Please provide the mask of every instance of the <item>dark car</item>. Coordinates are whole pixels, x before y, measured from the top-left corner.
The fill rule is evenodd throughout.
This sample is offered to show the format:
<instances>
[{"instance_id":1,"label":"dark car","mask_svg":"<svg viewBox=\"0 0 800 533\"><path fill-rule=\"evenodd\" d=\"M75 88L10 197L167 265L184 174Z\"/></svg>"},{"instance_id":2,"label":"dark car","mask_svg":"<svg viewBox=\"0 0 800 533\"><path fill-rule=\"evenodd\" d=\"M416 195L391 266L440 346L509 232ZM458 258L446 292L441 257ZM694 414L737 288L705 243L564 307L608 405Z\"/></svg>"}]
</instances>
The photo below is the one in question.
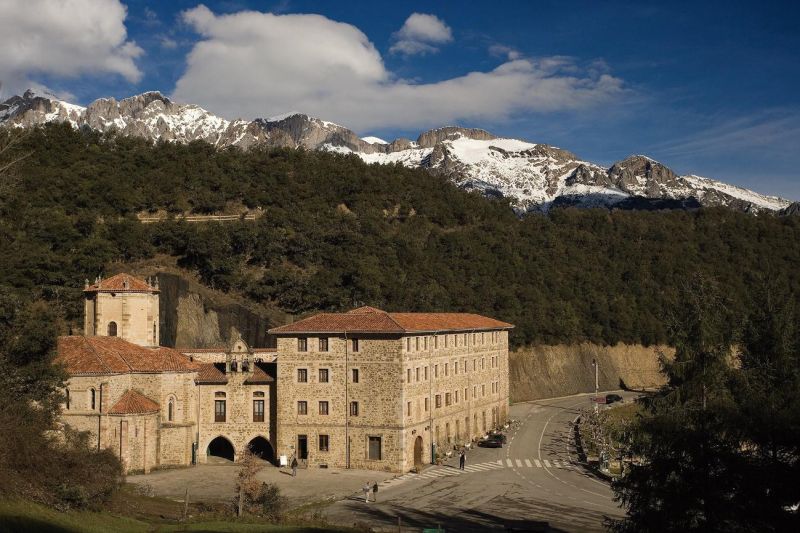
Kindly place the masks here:
<instances>
[{"instance_id":1,"label":"dark car","mask_svg":"<svg viewBox=\"0 0 800 533\"><path fill-rule=\"evenodd\" d=\"M484 439L479 440L477 444L479 447L496 448L503 448L503 442L501 438L495 438L494 439L495 435L491 435Z\"/></svg>"},{"instance_id":2,"label":"dark car","mask_svg":"<svg viewBox=\"0 0 800 533\"><path fill-rule=\"evenodd\" d=\"M506 435L501 432L497 431L492 431L494 432L489 433L488 438L500 440L504 445L507 441Z\"/></svg>"},{"instance_id":3,"label":"dark car","mask_svg":"<svg viewBox=\"0 0 800 533\"><path fill-rule=\"evenodd\" d=\"M624 400L623 399L620 395L611 393L613 394L608 394L605 396L606 404L611 404L617 402Z\"/></svg>"}]
</instances>

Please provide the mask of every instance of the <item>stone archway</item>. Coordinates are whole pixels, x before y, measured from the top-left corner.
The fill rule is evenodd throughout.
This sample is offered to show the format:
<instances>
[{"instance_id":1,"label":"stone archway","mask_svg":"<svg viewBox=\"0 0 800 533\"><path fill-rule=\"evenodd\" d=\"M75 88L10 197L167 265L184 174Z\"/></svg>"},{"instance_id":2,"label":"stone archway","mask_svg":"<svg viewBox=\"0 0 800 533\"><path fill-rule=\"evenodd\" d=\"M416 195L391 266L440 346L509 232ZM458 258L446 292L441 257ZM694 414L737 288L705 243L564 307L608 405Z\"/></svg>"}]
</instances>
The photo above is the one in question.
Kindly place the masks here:
<instances>
[{"instance_id":1,"label":"stone archway","mask_svg":"<svg viewBox=\"0 0 800 533\"><path fill-rule=\"evenodd\" d=\"M275 458L274 450L267 438L261 436L257 436L248 443L248 449L255 455L263 460L274 464Z\"/></svg>"},{"instance_id":2,"label":"stone archway","mask_svg":"<svg viewBox=\"0 0 800 533\"><path fill-rule=\"evenodd\" d=\"M417 436L414 443L414 466L415 470L420 471L423 465L423 440L421 436Z\"/></svg>"},{"instance_id":3,"label":"stone archway","mask_svg":"<svg viewBox=\"0 0 800 533\"><path fill-rule=\"evenodd\" d=\"M207 456L225 459L229 461L235 461L235 450L233 445L226 437L219 436L209 442L207 449Z\"/></svg>"}]
</instances>

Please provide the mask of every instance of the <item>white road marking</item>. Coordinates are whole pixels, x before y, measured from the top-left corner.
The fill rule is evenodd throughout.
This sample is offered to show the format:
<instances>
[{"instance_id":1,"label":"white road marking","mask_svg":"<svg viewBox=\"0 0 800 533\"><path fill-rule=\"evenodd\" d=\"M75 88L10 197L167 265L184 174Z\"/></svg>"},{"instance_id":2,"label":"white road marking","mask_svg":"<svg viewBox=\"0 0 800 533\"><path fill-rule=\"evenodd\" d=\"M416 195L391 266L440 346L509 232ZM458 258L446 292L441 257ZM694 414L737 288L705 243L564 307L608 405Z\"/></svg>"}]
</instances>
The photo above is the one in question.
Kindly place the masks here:
<instances>
[{"instance_id":1,"label":"white road marking","mask_svg":"<svg viewBox=\"0 0 800 533\"><path fill-rule=\"evenodd\" d=\"M534 461L536 465L536 467L541 468L542 466L542 465L539 459L534 459Z\"/></svg>"},{"instance_id":2,"label":"white road marking","mask_svg":"<svg viewBox=\"0 0 800 533\"><path fill-rule=\"evenodd\" d=\"M522 461L520 459L516 459L516 466L521 468L523 465Z\"/></svg>"},{"instance_id":3,"label":"white road marking","mask_svg":"<svg viewBox=\"0 0 800 533\"><path fill-rule=\"evenodd\" d=\"M498 465L503 466L503 460L501 459L497 461Z\"/></svg>"},{"instance_id":4,"label":"white road marking","mask_svg":"<svg viewBox=\"0 0 800 533\"><path fill-rule=\"evenodd\" d=\"M509 467L513 467L513 464L511 459L507 459L506 462L507 460L507 466Z\"/></svg>"},{"instance_id":5,"label":"white road marking","mask_svg":"<svg viewBox=\"0 0 800 533\"><path fill-rule=\"evenodd\" d=\"M525 459L525 465L530 468L531 467L532 467L531 461L529 459Z\"/></svg>"},{"instance_id":6,"label":"white road marking","mask_svg":"<svg viewBox=\"0 0 800 533\"><path fill-rule=\"evenodd\" d=\"M550 468L551 466L551 465L548 460L543 460L543 462L546 468Z\"/></svg>"}]
</instances>

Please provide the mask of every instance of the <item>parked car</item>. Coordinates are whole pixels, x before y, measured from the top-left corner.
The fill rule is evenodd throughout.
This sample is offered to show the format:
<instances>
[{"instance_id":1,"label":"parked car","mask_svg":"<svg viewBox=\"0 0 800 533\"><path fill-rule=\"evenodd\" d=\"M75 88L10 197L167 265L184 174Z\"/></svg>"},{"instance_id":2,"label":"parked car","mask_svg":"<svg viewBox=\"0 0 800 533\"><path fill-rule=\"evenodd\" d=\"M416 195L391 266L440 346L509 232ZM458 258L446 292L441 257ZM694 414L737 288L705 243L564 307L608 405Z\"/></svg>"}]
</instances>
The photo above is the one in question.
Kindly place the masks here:
<instances>
[{"instance_id":1,"label":"parked car","mask_svg":"<svg viewBox=\"0 0 800 533\"><path fill-rule=\"evenodd\" d=\"M478 447L497 448L503 448L503 442L502 435L490 435L485 438L478 441Z\"/></svg>"},{"instance_id":2,"label":"parked car","mask_svg":"<svg viewBox=\"0 0 800 533\"><path fill-rule=\"evenodd\" d=\"M494 430L489 433L488 437L491 438L499 439L504 445L507 441L507 438L505 434L500 431L496 430Z\"/></svg>"},{"instance_id":3,"label":"parked car","mask_svg":"<svg viewBox=\"0 0 800 533\"><path fill-rule=\"evenodd\" d=\"M623 400L622 396L612 393L605 396L606 404L610 404L621 401Z\"/></svg>"}]
</instances>

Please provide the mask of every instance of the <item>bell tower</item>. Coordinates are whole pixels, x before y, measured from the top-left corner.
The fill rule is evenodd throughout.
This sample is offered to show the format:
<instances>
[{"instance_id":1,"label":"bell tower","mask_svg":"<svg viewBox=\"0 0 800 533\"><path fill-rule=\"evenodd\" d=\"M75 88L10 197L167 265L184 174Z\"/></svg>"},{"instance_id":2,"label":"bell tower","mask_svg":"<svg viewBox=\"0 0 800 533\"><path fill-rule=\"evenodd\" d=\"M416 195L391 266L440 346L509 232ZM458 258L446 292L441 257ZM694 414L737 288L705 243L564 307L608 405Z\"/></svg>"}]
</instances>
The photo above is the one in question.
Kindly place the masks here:
<instances>
[{"instance_id":1,"label":"bell tower","mask_svg":"<svg viewBox=\"0 0 800 533\"><path fill-rule=\"evenodd\" d=\"M124 273L105 279L98 277L92 285L86 280L84 291L85 308L84 319L84 335L89 336L107 336L118 337L135 344L151 347L159 345L159 290L157 278L144 280Z\"/></svg>"}]
</instances>

